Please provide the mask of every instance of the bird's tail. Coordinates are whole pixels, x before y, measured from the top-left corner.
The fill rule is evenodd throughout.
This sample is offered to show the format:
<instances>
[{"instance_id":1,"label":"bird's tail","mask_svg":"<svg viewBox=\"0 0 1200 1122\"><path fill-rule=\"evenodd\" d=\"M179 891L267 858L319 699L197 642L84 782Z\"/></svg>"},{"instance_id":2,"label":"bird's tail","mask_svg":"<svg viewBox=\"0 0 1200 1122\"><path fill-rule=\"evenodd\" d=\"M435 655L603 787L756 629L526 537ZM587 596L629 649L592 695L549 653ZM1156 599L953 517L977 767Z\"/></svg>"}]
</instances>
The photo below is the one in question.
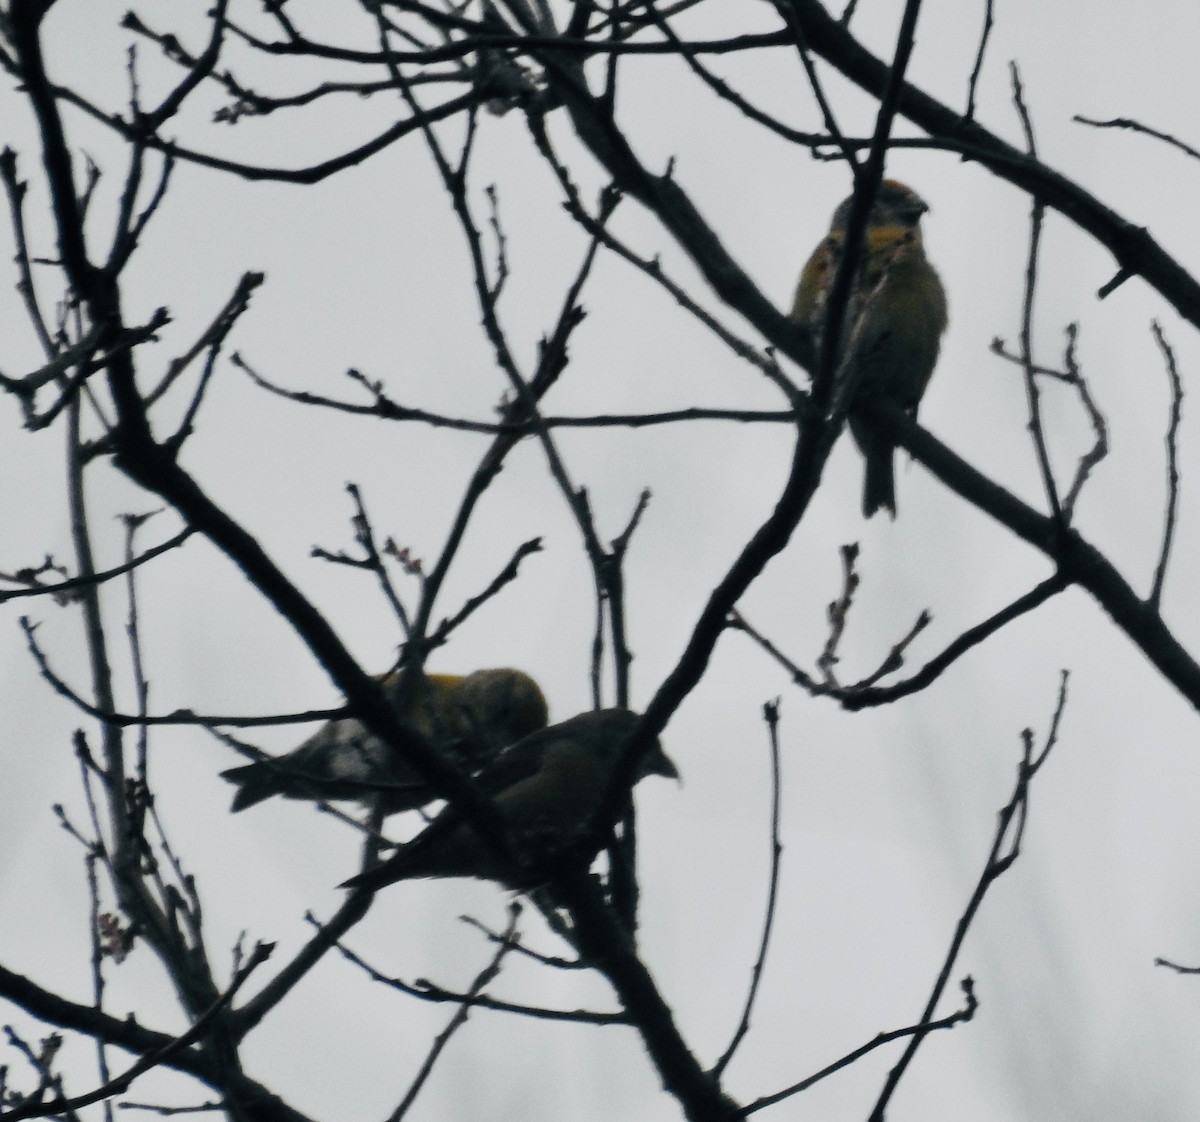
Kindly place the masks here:
<instances>
[{"instance_id":1,"label":"bird's tail","mask_svg":"<svg viewBox=\"0 0 1200 1122\"><path fill-rule=\"evenodd\" d=\"M416 867L414 863L406 860L404 849L397 854L383 862L340 883L337 887L363 893L374 892L400 880L409 879L420 879L433 875Z\"/></svg>"},{"instance_id":2,"label":"bird's tail","mask_svg":"<svg viewBox=\"0 0 1200 1122\"><path fill-rule=\"evenodd\" d=\"M259 762L249 764L221 771L220 776L237 786L232 803L231 810L237 812L270 798L278 792L277 781L272 771Z\"/></svg>"},{"instance_id":3,"label":"bird's tail","mask_svg":"<svg viewBox=\"0 0 1200 1122\"><path fill-rule=\"evenodd\" d=\"M864 426L855 426L852 421L851 426L853 434L864 456L865 470L862 504L863 517L870 518L880 509L886 509L895 519L896 511L894 472L894 445L885 436Z\"/></svg>"},{"instance_id":4,"label":"bird's tail","mask_svg":"<svg viewBox=\"0 0 1200 1122\"><path fill-rule=\"evenodd\" d=\"M390 874L384 875L384 865L379 865L372 869L358 874L340 883L338 887L344 889L367 892L378 890L391 882Z\"/></svg>"},{"instance_id":5,"label":"bird's tail","mask_svg":"<svg viewBox=\"0 0 1200 1122\"><path fill-rule=\"evenodd\" d=\"M890 447L878 454L873 454L867 458L866 463L863 497L863 516L870 519L879 509L886 509L895 519L896 509L894 486L893 452Z\"/></svg>"}]
</instances>

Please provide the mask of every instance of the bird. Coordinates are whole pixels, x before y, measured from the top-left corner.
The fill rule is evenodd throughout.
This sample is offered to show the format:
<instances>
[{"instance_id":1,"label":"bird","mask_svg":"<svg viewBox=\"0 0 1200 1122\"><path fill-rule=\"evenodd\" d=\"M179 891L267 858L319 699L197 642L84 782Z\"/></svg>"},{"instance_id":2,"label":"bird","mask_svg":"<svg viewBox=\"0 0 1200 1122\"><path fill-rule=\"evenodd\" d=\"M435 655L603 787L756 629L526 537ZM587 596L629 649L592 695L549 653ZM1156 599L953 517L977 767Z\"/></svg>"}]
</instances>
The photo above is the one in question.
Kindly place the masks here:
<instances>
[{"instance_id":1,"label":"bird","mask_svg":"<svg viewBox=\"0 0 1200 1122\"><path fill-rule=\"evenodd\" d=\"M603 834L592 820L599 809L624 745L641 717L621 707L583 713L530 735L508 748L480 773L476 782L490 799L510 832L517 863L475 832L455 805L448 806L417 836L380 865L352 877L339 887L370 893L401 880L428 878L475 878L494 881L518 890L542 883L553 859L591 860L600 847L599 841L580 853L572 848ZM651 773L677 779L678 771L656 738L641 756L630 778L630 786Z\"/></svg>"},{"instance_id":2,"label":"bird","mask_svg":"<svg viewBox=\"0 0 1200 1122\"><path fill-rule=\"evenodd\" d=\"M397 752L375 737L354 717L330 720L290 753L222 771L221 776L237 786L231 809L237 812L273 796L308 800L355 799L380 806L385 815L416 808L439 797ZM394 671L377 678L396 713L461 768L473 774L509 745L546 726L549 710L541 689L529 675L511 668L481 669L465 676L438 674L424 676L414 692L405 689L406 670Z\"/></svg>"},{"instance_id":3,"label":"bird","mask_svg":"<svg viewBox=\"0 0 1200 1122\"><path fill-rule=\"evenodd\" d=\"M930 209L915 191L896 180L884 179L869 213L863 246L844 320L837 364L840 381L854 387L848 426L866 462L862 509L866 519L885 508L895 519L894 442L853 413L853 404L873 397L889 399L914 418L935 366L948 318L946 294L937 273L925 255L919 219ZM835 210L828 235L817 245L800 275L790 317L809 330L819 350L827 316L827 299L843 255L847 224L855 196L851 194Z\"/></svg>"}]
</instances>

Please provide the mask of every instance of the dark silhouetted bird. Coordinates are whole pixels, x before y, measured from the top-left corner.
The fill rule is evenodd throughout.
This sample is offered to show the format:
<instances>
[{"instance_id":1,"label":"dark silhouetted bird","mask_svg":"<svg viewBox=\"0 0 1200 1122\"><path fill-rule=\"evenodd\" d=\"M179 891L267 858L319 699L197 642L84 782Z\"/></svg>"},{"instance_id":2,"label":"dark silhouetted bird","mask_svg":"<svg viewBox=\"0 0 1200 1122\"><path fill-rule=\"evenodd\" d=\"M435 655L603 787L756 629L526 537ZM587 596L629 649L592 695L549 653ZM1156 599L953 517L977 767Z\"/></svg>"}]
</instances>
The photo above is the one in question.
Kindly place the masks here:
<instances>
[{"instance_id":1,"label":"dark silhouetted bird","mask_svg":"<svg viewBox=\"0 0 1200 1122\"><path fill-rule=\"evenodd\" d=\"M528 859L531 867L527 878L488 841L479 836L452 805L446 808L428 827L384 863L345 882L342 887L373 891L399 880L442 877L470 877L494 880L511 887L530 887L538 882L549 862L567 853L572 860L592 859L599 847L598 840L590 852L571 852L573 846L584 842L583 831L590 827L618 761L621 749L640 718L626 709L608 709L584 713L524 738L503 753L477 777L481 790L491 798L510 832L515 855ZM631 776L631 784L650 774L678 778L676 769L656 739L641 757ZM600 838L603 831L592 829L590 837Z\"/></svg>"}]
</instances>

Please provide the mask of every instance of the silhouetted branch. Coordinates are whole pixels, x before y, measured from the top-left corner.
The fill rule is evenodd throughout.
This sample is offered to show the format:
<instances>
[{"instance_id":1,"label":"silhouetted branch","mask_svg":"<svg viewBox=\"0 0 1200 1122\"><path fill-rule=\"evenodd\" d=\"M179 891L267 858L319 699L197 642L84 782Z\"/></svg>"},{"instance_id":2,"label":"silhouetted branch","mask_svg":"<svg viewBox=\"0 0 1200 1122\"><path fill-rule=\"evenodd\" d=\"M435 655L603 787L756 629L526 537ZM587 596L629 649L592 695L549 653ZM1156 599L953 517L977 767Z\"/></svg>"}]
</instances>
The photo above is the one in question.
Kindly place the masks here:
<instances>
[{"instance_id":1,"label":"silhouetted branch","mask_svg":"<svg viewBox=\"0 0 1200 1122\"><path fill-rule=\"evenodd\" d=\"M979 1005L974 992L974 981L969 975L961 980L960 985L965 999L963 1007L937 1020L879 1033L876 1037L803 1080L780 1091L753 1101L739 1111L741 1116L746 1116L802 1092L831 1075L850 1066L869 1053L882 1046L897 1040L949 1029L972 1020Z\"/></svg>"},{"instance_id":2,"label":"silhouetted branch","mask_svg":"<svg viewBox=\"0 0 1200 1122\"><path fill-rule=\"evenodd\" d=\"M978 471L896 408L882 399L874 399L859 406L893 440L908 451L949 488L978 507L1049 558L1063 581L1081 586L1091 594L1126 635L1192 705L1200 710L1200 668L1153 606L1139 597L1104 555L1072 527L1064 530Z\"/></svg>"},{"instance_id":3,"label":"silhouetted branch","mask_svg":"<svg viewBox=\"0 0 1200 1122\"><path fill-rule=\"evenodd\" d=\"M1115 128L1128 130L1148 135L1172 145L1194 159L1200 159L1200 151L1170 135L1128 118L1115 118L1107 120L1098 120L1075 114L1071 119L1078 123L1102 129Z\"/></svg>"},{"instance_id":4,"label":"silhouetted branch","mask_svg":"<svg viewBox=\"0 0 1200 1122\"><path fill-rule=\"evenodd\" d=\"M346 377L365 388L373 397L371 404L359 404L303 390L289 390L270 381L248 363L242 355L236 353L230 356L231 363L243 371L262 389L299 404L319 406L355 415L376 417L385 420L418 422L434 427L516 438L535 434L540 429L625 427L638 428L703 420L720 420L744 423L795 423L796 414L790 411L746 410L697 407L638 414L596 414L584 416L541 415L539 421L521 420L511 416L512 408L502 408L500 412L511 415L493 423L449 416L397 403L385 393L383 381L370 379L355 369L346 370ZM760 357L754 365L768 366L770 360Z\"/></svg>"},{"instance_id":5,"label":"silhouetted branch","mask_svg":"<svg viewBox=\"0 0 1200 1122\"><path fill-rule=\"evenodd\" d=\"M194 532L188 527L179 533L122 564L87 577L66 578L51 585L35 584L28 588L9 590L0 590L0 603L13 599L32 596L49 595L57 599L63 597L62 603L69 598L65 595L81 588L101 584L129 572L147 562L182 545ZM15 581L23 579L20 572L12 575L0 574L0 580Z\"/></svg>"},{"instance_id":6,"label":"silhouetted branch","mask_svg":"<svg viewBox=\"0 0 1200 1122\"><path fill-rule=\"evenodd\" d=\"M436 1061L455 1032L466 1023L473 1002L481 999L482 989L498 976L502 961L509 951L509 946L507 940L498 946L491 961L475 978L451 1020L435 1038L425 1060L401 1102L390 1116L388 1122L397 1122L407 1113L429 1076ZM511 909L508 932L510 939L515 932L519 909L515 904Z\"/></svg>"},{"instance_id":7,"label":"silhouetted branch","mask_svg":"<svg viewBox=\"0 0 1200 1122\"><path fill-rule=\"evenodd\" d=\"M965 114L966 119L973 119L975 114L976 94L978 84L982 71L986 50L993 26L993 0L985 0L984 20L976 55L968 83L968 93Z\"/></svg>"},{"instance_id":8,"label":"silhouetted branch","mask_svg":"<svg viewBox=\"0 0 1200 1122\"><path fill-rule=\"evenodd\" d=\"M779 703L777 699L764 705L764 720L768 727L771 777L770 864L767 898L758 954L751 970L751 982L741 1017L729 1044L713 1068L713 1076L719 1081L725 1069L749 1030L751 1015L760 986L774 923L778 894L780 867L783 847L780 838L781 814L781 771L778 733L779 715Z\"/></svg>"},{"instance_id":9,"label":"silhouetted branch","mask_svg":"<svg viewBox=\"0 0 1200 1122\"><path fill-rule=\"evenodd\" d=\"M1171 389L1171 407L1166 437L1167 457L1167 507L1160 553L1148 602L1155 610L1159 609L1176 524L1180 483L1178 467L1178 432L1181 419L1183 387L1173 351L1160 325L1156 321L1152 323L1152 331L1162 354Z\"/></svg>"},{"instance_id":10,"label":"silhouetted branch","mask_svg":"<svg viewBox=\"0 0 1200 1122\"><path fill-rule=\"evenodd\" d=\"M983 870L967 904L956 925L950 947L919 1022L923 1026L932 1026L935 1012L948 982L964 940L984 898L993 883L1009 869L1019 856L1028 814L1031 782L1043 765L1057 742L1059 729L1067 698L1068 673L1064 671L1061 676L1058 698L1042 748L1035 754L1032 730L1027 729L1022 732L1022 754L1015 786L1009 801L1000 811L992 844ZM919 1029L910 1039L901 1057L890 1071L870 1118L870 1122L883 1122L888 1104L899 1082L927 1035L929 1029Z\"/></svg>"},{"instance_id":11,"label":"silhouetted branch","mask_svg":"<svg viewBox=\"0 0 1200 1122\"><path fill-rule=\"evenodd\" d=\"M1011 146L973 120L960 115L910 83L904 83L899 100L900 113L929 134L983 164L996 175L1016 185L1058 212L1110 250L1123 274L1141 276L1189 322L1200 328L1200 283L1153 239L1147 230L1122 218L1068 177ZM779 0L792 9L804 35L804 43L854 83L875 97L881 96L891 77L891 67L866 49L816 0Z\"/></svg>"},{"instance_id":12,"label":"silhouetted branch","mask_svg":"<svg viewBox=\"0 0 1200 1122\"><path fill-rule=\"evenodd\" d=\"M139 1076L156 1067L166 1064L176 1055L203 1037L221 1010L225 1008L252 972L269 957L274 945L259 943L248 961L237 973L228 987L205 1013L201 1015L185 1033L163 1044L145 1055L124 1072L89 1092L68 1098L60 1097L51 1100L19 1105L11 1110L0 1112L0 1118L7 1122L18 1122L22 1119L44 1117L65 1112L70 1112L125 1092Z\"/></svg>"},{"instance_id":13,"label":"silhouetted branch","mask_svg":"<svg viewBox=\"0 0 1200 1122\"><path fill-rule=\"evenodd\" d=\"M523 543L517 548L509 562L481 593L467 600L459 611L453 616L442 621L429 639L430 647L444 643L452 632L460 626L477 610L509 584L515 580L519 573L520 565L526 557L543 550L541 538L533 538Z\"/></svg>"},{"instance_id":14,"label":"silhouetted branch","mask_svg":"<svg viewBox=\"0 0 1200 1122\"><path fill-rule=\"evenodd\" d=\"M630 1024L629 1018L623 1014L584 1010L558 1010L501 1000L483 995L473 986L463 993L453 992L423 978L410 983L383 973L365 961L362 957L339 942L336 947L340 955L363 972L374 982L382 984L408 996L434 1003L455 1003L467 1008L474 1007L529 1017L533 1019L602 1025ZM505 954L522 950L520 943L514 936L515 929L511 927L493 939L498 946L496 961ZM310 923L316 921L309 915Z\"/></svg>"}]
</instances>

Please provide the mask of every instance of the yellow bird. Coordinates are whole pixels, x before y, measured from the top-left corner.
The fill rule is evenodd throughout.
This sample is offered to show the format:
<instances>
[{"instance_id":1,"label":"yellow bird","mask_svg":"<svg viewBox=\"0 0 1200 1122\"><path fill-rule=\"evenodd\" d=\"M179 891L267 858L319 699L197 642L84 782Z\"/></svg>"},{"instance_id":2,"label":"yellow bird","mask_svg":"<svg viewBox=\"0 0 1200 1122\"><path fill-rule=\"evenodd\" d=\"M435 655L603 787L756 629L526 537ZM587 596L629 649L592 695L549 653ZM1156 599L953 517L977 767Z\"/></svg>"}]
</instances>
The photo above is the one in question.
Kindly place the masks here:
<instances>
[{"instance_id":1,"label":"yellow bird","mask_svg":"<svg viewBox=\"0 0 1200 1122\"><path fill-rule=\"evenodd\" d=\"M387 814L422 806L438 797L398 754L372 735L357 719L348 717L329 721L291 753L223 771L221 776L238 786L231 808L236 812L275 795L296 799L356 799L369 803L378 799ZM426 676L403 708L403 670L380 677L386 695L401 716L464 770L474 773L510 745L547 724L547 703L535 680L517 669L482 669L465 676L437 674Z\"/></svg>"},{"instance_id":2,"label":"yellow bird","mask_svg":"<svg viewBox=\"0 0 1200 1122\"><path fill-rule=\"evenodd\" d=\"M478 775L479 787L491 798L510 831L516 853L544 872L547 864L582 839L581 834L596 814L623 747L640 717L626 709L608 709L584 713L533 734L510 747ZM381 865L349 879L341 887L371 892L403 879L470 877L497 881L511 888L530 887L540 879L534 870L529 882L513 876L513 864L497 854L494 845L478 836L453 806L448 807L414 839ZM630 782L654 774L678 779L678 771L656 739L641 757ZM568 855L579 859L595 857L594 852Z\"/></svg>"},{"instance_id":3,"label":"yellow bird","mask_svg":"<svg viewBox=\"0 0 1200 1122\"><path fill-rule=\"evenodd\" d=\"M890 399L913 417L936 365L941 337L948 323L946 296L940 279L925 255L919 221L929 207L912 189L894 180L884 180L868 217L864 245L846 311L839 357L843 381L854 383L857 402L872 396ZM819 346L827 312L827 299L843 254L847 222L854 199L851 195L836 208L829 232L806 262L797 286L791 317L809 329ZM866 461L862 509L868 519L881 507L896 515L893 442L850 412L849 427Z\"/></svg>"}]
</instances>

